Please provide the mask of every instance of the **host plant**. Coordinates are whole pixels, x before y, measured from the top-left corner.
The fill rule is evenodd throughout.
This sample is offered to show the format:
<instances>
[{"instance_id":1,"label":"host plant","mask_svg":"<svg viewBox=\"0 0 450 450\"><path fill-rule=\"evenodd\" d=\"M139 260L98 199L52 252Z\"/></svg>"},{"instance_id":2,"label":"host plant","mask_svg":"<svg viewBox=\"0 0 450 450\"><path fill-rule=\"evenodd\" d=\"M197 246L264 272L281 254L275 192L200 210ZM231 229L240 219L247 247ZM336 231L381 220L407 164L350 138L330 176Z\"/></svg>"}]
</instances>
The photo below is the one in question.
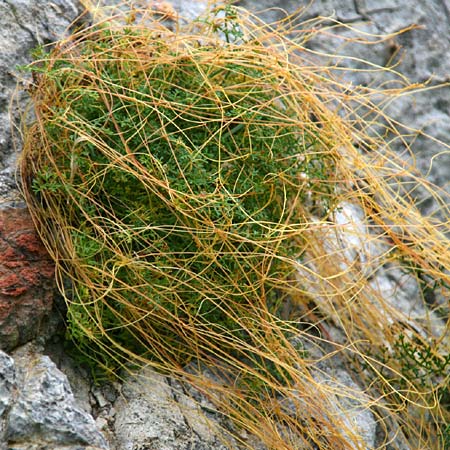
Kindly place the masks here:
<instances>
[{"instance_id":1,"label":"host plant","mask_svg":"<svg viewBox=\"0 0 450 450\"><path fill-rule=\"evenodd\" d=\"M419 443L438 449L443 441L435 432L446 428L450 411L439 405L440 386L426 385L426 393L399 367L400 359L384 354L386 348L396 351L395 343L401 333L422 334L416 346L424 345L437 365L445 338L434 339L428 323L413 324L369 283L370 278L329 235L343 231L334 218L344 203L363 211L374 232L358 238L390 249L367 257L371 274L381 266L405 260L444 289L448 288L450 263L447 224L437 225L421 217L408 199L395 192L408 172L383 141L366 135L364 122L346 121L341 117L358 104L372 110L371 120L393 132L397 127L370 103L371 89L350 95L325 69L309 64L303 44L314 31L279 30L264 25L244 11L228 6L173 32L160 21L134 23L135 10L124 21L102 20L39 54L30 68L35 79L31 91L35 117L26 129L21 171L25 196L44 242L57 263L57 281L68 306L68 335L94 364L117 376L147 364L205 391L221 412L273 449L313 448L328 449L366 448L357 428L352 430L332 399L346 391L320 382L319 365L308 349L322 361L337 354L364 367L358 377L367 381L365 401L382 423L388 410L413 448ZM341 329L341 338L333 340L328 330ZM214 372L213 379L204 376L205 367ZM383 376L385 365L394 376ZM234 438L248 446L238 432ZM404 90L390 91L384 95L397 95Z\"/></svg>"}]
</instances>

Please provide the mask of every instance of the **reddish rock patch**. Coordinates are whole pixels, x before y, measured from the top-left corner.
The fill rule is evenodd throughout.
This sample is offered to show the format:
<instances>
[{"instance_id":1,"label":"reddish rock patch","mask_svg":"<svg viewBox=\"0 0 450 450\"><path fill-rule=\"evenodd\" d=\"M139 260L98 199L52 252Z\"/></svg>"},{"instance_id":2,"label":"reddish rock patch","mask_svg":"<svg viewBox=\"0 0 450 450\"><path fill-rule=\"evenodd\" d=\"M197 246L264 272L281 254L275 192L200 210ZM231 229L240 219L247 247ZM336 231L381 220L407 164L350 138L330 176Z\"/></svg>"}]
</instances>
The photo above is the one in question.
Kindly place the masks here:
<instances>
[{"instance_id":1,"label":"reddish rock patch","mask_svg":"<svg viewBox=\"0 0 450 450\"><path fill-rule=\"evenodd\" d=\"M55 284L54 279L54 265L35 230L31 217L27 209L23 208L8 208L0 210L0 349L9 350L34 338L42 331L42 327L52 308Z\"/></svg>"}]
</instances>

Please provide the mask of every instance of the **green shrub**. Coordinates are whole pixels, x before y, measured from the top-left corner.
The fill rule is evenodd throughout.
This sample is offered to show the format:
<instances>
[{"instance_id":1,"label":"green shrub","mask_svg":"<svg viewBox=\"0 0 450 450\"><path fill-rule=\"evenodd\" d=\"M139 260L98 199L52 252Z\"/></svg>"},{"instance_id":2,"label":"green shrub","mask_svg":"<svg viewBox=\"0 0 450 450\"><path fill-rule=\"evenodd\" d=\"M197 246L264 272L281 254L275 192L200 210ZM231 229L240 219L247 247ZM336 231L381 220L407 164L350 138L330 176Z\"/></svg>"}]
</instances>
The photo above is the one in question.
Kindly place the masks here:
<instances>
[{"instance_id":1,"label":"green shrub","mask_svg":"<svg viewBox=\"0 0 450 450\"><path fill-rule=\"evenodd\" d=\"M22 166L23 191L45 243L57 263L57 280L68 306L68 334L92 365L113 373L148 365L199 387L225 413L272 448L358 449L361 441L334 410L332 388L314 380L311 369L316 363L305 349L320 349L317 363L338 353L364 360L371 406L385 396L397 405L396 381L382 377L373 356L378 354L376 347L364 353L369 342L394 342L394 331L403 318L373 289L358 261L350 261L340 233L347 230L333 219L341 202L354 204L364 212L374 231L358 238L384 247L387 238L415 272L445 288L448 284L449 248L439 229L421 217L404 197L392 195L392 180L401 180L406 171L383 167L382 161L398 162L383 142L365 135L366 123L341 119L350 98L384 122L387 117L369 102L372 92L351 96L321 68L300 63L306 31L297 41L227 7L224 16L210 16L179 34L161 26L120 25L110 21L82 30L47 53L40 53L30 68L36 81L31 91L36 117L27 129ZM366 265L374 274L395 251L367 256ZM436 364L442 359L426 356L405 367L405 376L415 375L414 364ZM204 366L216 373L215 383L202 375ZM436 430L430 425L420 430L428 441ZM404 362L415 356L403 342ZM403 428L412 431L416 422L408 417ZM328 330L340 329L336 343ZM387 317L396 327L380 323Z\"/></svg>"},{"instance_id":2,"label":"green shrub","mask_svg":"<svg viewBox=\"0 0 450 450\"><path fill-rule=\"evenodd\" d=\"M334 156L319 136L318 125L298 112L303 106L296 93L299 80L286 78L286 69L269 67L264 47L216 43L201 44L187 40L182 49L173 37L166 41L150 30L100 28L74 42L71 47L54 50L36 67L42 78L38 101L42 108L39 125L42 157L33 177L32 190L41 204L58 212L72 247L63 250L74 270L83 271L89 282L75 283L69 309L69 335L85 350L94 344L96 362L115 365L129 359L129 350L149 358L186 362L206 345L202 336L196 342L196 333L204 334L217 351L236 351L229 342L238 339L244 347L253 340L246 328L257 326L260 313L270 321L279 308L280 291L288 285L292 270L288 261L302 257L303 210L297 205L307 203L311 211L327 215L334 200L335 185L329 182L335 170ZM111 360L104 350L113 341L122 356ZM165 345L149 349L147 343L150 336ZM185 336L182 327L193 327L196 331Z\"/></svg>"}]
</instances>

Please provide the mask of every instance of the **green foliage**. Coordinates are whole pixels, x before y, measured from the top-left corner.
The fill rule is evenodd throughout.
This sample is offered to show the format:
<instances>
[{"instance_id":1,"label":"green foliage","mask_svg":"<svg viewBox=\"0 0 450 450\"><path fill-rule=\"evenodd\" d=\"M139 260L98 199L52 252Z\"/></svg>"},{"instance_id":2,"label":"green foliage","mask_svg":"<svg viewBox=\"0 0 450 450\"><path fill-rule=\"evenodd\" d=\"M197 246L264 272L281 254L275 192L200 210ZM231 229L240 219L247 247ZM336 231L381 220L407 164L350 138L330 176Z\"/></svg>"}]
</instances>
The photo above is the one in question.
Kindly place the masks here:
<instances>
[{"instance_id":1,"label":"green foliage","mask_svg":"<svg viewBox=\"0 0 450 450\"><path fill-rule=\"evenodd\" d=\"M262 26L256 18L242 19L233 7L225 7L219 15L196 22L185 36L161 27L123 26L109 22L92 26L56 46L48 55L38 49L36 62L27 69L33 73L32 95L37 119L29 128L22 163L24 194L47 246L55 257L60 287L68 305L67 334L79 352L79 360L92 366L97 377L130 367L148 365L191 383L211 398L213 403L271 448L317 447L339 449L355 447L341 414L328 414L330 388L315 380L311 368L330 357L355 349L367 364L364 376L368 407L408 411L401 423L414 445L419 441L448 444L448 358L418 339L431 327L401 317L374 286L378 268L396 254L417 276L425 299L433 288L448 289L448 246L438 231L398 195L393 196L392 184L406 174L381 167L391 157L385 141L363 136L367 126L344 100L367 109L375 89L353 96L323 68L300 64L310 32L303 29L297 42L285 31ZM347 228L332 215L339 203L354 205L366 213L370 233L349 223L350 234L384 248L387 241L395 242L394 250L349 261L344 236ZM410 325L417 339L397 338L381 322L386 316L398 331ZM318 349L309 357L290 337ZM385 112L374 109L373 125L386 123ZM282 405L292 401L302 409L300 418ZM216 380L204 379L204 366L218 376ZM352 144L356 138L360 147L373 149L368 156ZM424 424L425 411L434 417L430 424ZM340 113L352 118L350 124L343 123Z\"/></svg>"},{"instance_id":2,"label":"green foliage","mask_svg":"<svg viewBox=\"0 0 450 450\"><path fill-rule=\"evenodd\" d=\"M450 354L443 355L435 353L431 346L416 345L410 341L402 334L400 334L394 348L394 353L402 362L401 366L402 372L406 379L416 382L422 386L429 386L433 384L432 380L441 377L448 378L450 375Z\"/></svg>"},{"instance_id":3,"label":"green foliage","mask_svg":"<svg viewBox=\"0 0 450 450\"><path fill-rule=\"evenodd\" d=\"M424 402L427 398L430 404L439 404L445 417L441 417L436 421L437 431L437 436L443 445L441 448L447 449L449 441L449 431L448 420L450 416L450 353L445 353L441 351L437 351L436 347L425 342L407 338L403 333L396 338L392 350L382 346L379 354L374 356L383 365L380 371L381 375L389 380L389 384L397 394L399 404L403 404L406 398L416 401ZM395 372L391 369L395 367Z\"/></svg>"},{"instance_id":4,"label":"green foliage","mask_svg":"<svg viewBox=\"0 0 450 450\"><path fill-rule=\"evenodd\" d=\"M216 32L222 33L227 43L232 43L239 42L244 37L243 33L239 24L238 17L236 10L231 4L227 4L224 6L216 9L216 14L221 13L224 15L223 20L217 23L213 22L205 21L210 27L211 25L213 31Z\"/></svg>"},{"instance_id":5,"label":"green foliage","mask_svg":"<svg viewBox=\"0 0 450 450\"><path fill-rule=\"evenodd\" d=\"M442 432L440 436L442 443L442 448L445 449L450 448L450 424L447 424L445 428Z\"/></svg>"},{"instance_id":6,"label":"green foliage","mask_svg":"<svg viewBox=\"0 0 450 450\"><path fill-rule=\"evenodd\" d=\"M400 360L401 371L404 378L398 385L405 386L405 380L414 384L421 390L429 393L431 397L436 399L446 413L448 420L450 415L450 353L444 354L437 353L430 345L423 345L415 344L401 334L395 344L394 353L396 358ZM448 448L450 444L450 426L446 423L439 423L438 435L442 443L444 449Z\"/></svg>"},{"instance_id":7,"label":"green foliage","mask_svg":"<svg viewBox=\"0 0 450 450\"><path fill-rule=\"evenodd\" d=\"M142 353L147 327L172 348L168 353L182 361L193 353L185 350L187 344L167 321L171 318L188 324L194 316L198 328L218 335L212 339L220 349L231 352L220 336L227 335L245 342L251 340L240 318L249 308L249 299L258 298L269 306L281 279L288 279L292 271L283 258L300 258L303 248L301 240L288 238L302 218L295 204L309 202L311 208L326 214L332 203L334 186L326 181L333 173L334 161L322 147L316 129L303 127L294 107L294 93L284 93L283 80L261 64L259 50L249 59L239 47L231 47L223 55L213 46L197 45L185 54L179 54L161 40L152 40L147 48L140 48L139 37L130 30L113 31L106 29L78 46L79 56L52 55L39 63L51 95L44 124L45 138L50 146L52 159L35 174L31 187L36 194L44 193L67 212L72 230L70 238L78 261L97 283L88 290L75 286L75 300L69 306L69 336L84 348L90 340L104 348L111 339L121 347ZM157 319L139 318L139 329L132 325L137 309L151 310ZM229 27L231 10L227 11L225 24L216 30L237 37L237 28ZM159 63L150 63L135 56L144 50L159 55ZM88 299L101 295L101 305ZM123 360L130 359L126 351L121 350ZM168 356L154 353L156 359ZM109 294L98 294L104 288Z\"/></svg>"},{"instance_id":8,"label":"green foliage","mask_svg":"<svg viewBox=\"0 0 450 450\"><path fill-rule=\"evenodd\" d=\"M33 180L32 185L32 189L35 194L38 194L42 192L46 191L54 193L60 190L63 186L55 173L49 168L44 168L42 171L38 172Z\"/></svg>"},{"instance_id":9,"label":"green foliage","mask_svg":"<svg viewBox=\"0 0 450 450\"><path fill-rule=\"evenodd\" d=\"M411 386L415 386L415 393L420 392L427 392L432 395L437 395L442 405L450 408L450 392L449 388L450 372L450 353L444 353L441 351L437 351L435 347L427 343L417 341L413 339L408 339L404 334L400 334L396 339L391 350L384 346L380 348L380 353L374 356L384 365L381 369L381 374L386 377L389 377L392 384L402 393L407 392ZM399 373L393 373L391 368L396 367Z\"/></svg>"}]
</instances>

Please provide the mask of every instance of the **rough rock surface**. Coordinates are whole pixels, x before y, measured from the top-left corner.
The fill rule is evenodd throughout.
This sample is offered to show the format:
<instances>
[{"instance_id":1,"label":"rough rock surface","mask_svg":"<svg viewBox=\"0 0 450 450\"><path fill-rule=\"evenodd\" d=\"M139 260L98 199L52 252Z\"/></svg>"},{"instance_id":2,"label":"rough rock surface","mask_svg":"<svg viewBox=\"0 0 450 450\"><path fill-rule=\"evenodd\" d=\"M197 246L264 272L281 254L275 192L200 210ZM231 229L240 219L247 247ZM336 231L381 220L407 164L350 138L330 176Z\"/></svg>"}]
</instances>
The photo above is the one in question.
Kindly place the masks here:
<instances>
[{"instance_id":1,"label":"rough rock surface","mask_svg":"<svg viewBox=\"0 0 450 450\"><path fill-rule=\"evenodd\" d=\"M20 200L15 181L16 161L20 144L19 133L17 129L20 117L26 107L27 96L24 90L16 90L19 81L26 85L27 75L17 67L31 61L30 51L37 46L49 43L66 33L72 23L82 12L80 4L74 0L58 0L51 2L40 0L0 0L0 349L9 350L33 338L43 331L46 319L52 308L54 282L53 278L54 268L36 234L30 217ZM13 139L12 131L15 127L17 139Z\"/></svg>"},{"instance_id":2,"label":"rough rock surface","mask_svg":"<svg viewBox=\"0 0 450 450\"><path fill-rule=\"evenodd\" d=\"M0 348L4 350L10 350L19 345L27 342L43 332L52 307L55 286L54 277L54 265L37 234L27 208L7 208L0 210Z\"/></svg>"},{"instance_id":3,"label":"rough rock surface","mask_svg":"<svg viewBox=\"0 0 450 450\"><path fill-rule=\"evenodd\" d=\"M51 312L54 298L54 266L35 232L31 217L22 203L15 182L16 161L20 147L20 138L14 139L12 129L18 125L21 113L27 104L27 94L15 90L20 79L26 86L26 76L16 66L27 64L31 60L30 51L37 46L52 42L65 32L83 10L77 0L56 0L49 2L42 0L0 0L0 349L10 350L34 338L42 341L54 319ZM108 449L108 444L98 430L93 418L79 407L75 400L66 377L47 356L34 352L19 350L13 358L0 351L0 450L59 450ZM19 135L16 129L15 138Z\"/></svg>"},{"instance_id":4,"label":"rough rock surface","mask_svg":"<svg viewBox=\"0 0 450 450\"><path fill-rule=\"evenodd\" d=\"M307 0L241 0L238 4L258 14L265 20L271 22L282 19L288 13L292 13L302 7L301 20L322 16L340 20L348 26L367 34L358 36L373 43L369 45L344 40L356 35L351 28L337 27L308 42L308 47L319 52L341 55L345 58L320 58L325 62L339 67L338 75L353 85L366 85L392 79L388 71L374 73L372 67L360 61L367 60L381 68L396 64L395 69L405 75L411 83L427 82L427 89L397 99L384 110L396 120L412 128L428 134L448 145L450 138L450 43L449 37L450 23L450 2L446 0L384 0L380 1L362 0L316 0L311 2ZM450 152L441 145L413 131L409 140L418 169L433 183L444 188L450 193ZM424 214L431 214L438 207L427 191L418 190L414 193ZM411 30L389 39L380 41L379 36L397 32L412 26ZM399 153L410 160L410 156L399 141L396 146ZM339 70L346 67L357 68L359 72L347 72ZM445 213L441 213L441 218L446 218Z\"/></svg>"},{"instance_id":5,"label":"rough rock surface","mask_svg":"<svg viewBox=\"0 0 450 450\"><path fill-rule=\"evenodd\" d=\"M324 372L316 374L316 380L328 386L332 392L334 390L339 394L332 395L331 401L334 411L330 412L338 415L342 418L347 429L356 433L358 437L358 441L353 441L354 449L358 448L358 444L362 442L365 447L369 449L373 448L375 443L377 425L375 417L372 412L364 405L365 395L359 386L353 380L349 373L344 370L340 369L332 371L328 368L328 373ZM349 442L352 443L352 439L349 435Z\"/></svg>"},{"instance_id":6,"label":"rough rock surface","mask_svg":"<svg viewBox=\"0 0 450 450\"><path fill-rule=\"evenodd\" d=\"M0 351L0 438L4 437L5 429L5 419L12 402L15 386L16 388L16 376L14 364L14 360L4 352ZM1 441L0 442L0 449L1 447Z\"/></svg>"},{"instance_id":7,"label":"rough rock surface","mask_svg":"<svg viewBox=\"0 0 450 450\"><path fill-rule=\"evenodd\" d=\"M122 393L114 405L116 411L115 434L117 441L117 448L124 450L142 450L147 449L170 450L183 450L189 448L200 450L206 450L211 449L224 450L228 448L221 443L218 437L218 426L204 414L189 396L182 392L178 391L171 380L154 372L148 370L140 373L138 377L129 379L123 386Z\"/></svg>"},{"instance_id":8,"label":"rough rock surface","mask_svg":"<svg viewBox=\"0 0 450 450\"><path fill-rule=\"evenodd\" d=\"M80 450L87 448L109 449L108 445L104 437L97 429L93 417L77 406L67 378L48 357L35 352L31 347L26 346L15 353L14 359L0 351L0 449L3 442L11 450L65 449Z\"/></svg>"},{"instance_id":9,"label":"rough rock surface","mask_svg":"<svg viewBox=\"0 0 450 450\"><path fill-rule=\"evenodd\" d=\"M14 178L17 151L12 136L12 128L18 126L18 121L27 101L27 94L21 93L14 96L18 81L25 77L18 69L18 66L30 63L30 51L37 46L49 43L54 41L63 34L82 11L79 3L75 0L55 0L51 2L43 0L0 0L0 203L13 202L19 199Z\"/></svg>"}]
</instances>

